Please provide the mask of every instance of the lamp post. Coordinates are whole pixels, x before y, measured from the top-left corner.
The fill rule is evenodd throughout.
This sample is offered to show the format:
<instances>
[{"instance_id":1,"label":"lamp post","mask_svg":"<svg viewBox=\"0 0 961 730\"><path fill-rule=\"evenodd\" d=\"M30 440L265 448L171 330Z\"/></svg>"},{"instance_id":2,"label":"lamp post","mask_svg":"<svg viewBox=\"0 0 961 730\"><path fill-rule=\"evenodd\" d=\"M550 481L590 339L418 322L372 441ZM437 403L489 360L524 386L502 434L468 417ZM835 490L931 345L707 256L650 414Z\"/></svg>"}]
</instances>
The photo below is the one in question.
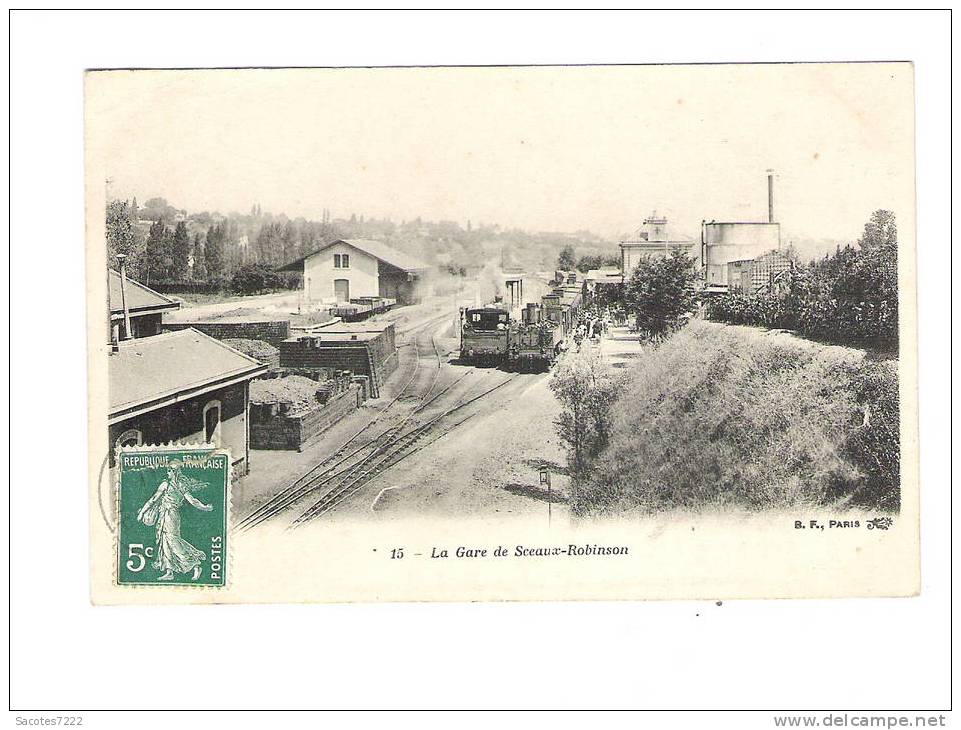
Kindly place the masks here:
<instances>
[{"instance_id":1,"label":"lamp post","mask_svg":"<svg viewBox=\"0 0 961 730\"><path fill-rule=\"evenodd\" d=\"M124 335L122 339L126 340L131 338L131 331L129 311L126 298L126 275L125 264L126 254L117 254L116 258L119 260L120 276L121 302L123 313L124 331Z\"/></svg>"}]
</instances>

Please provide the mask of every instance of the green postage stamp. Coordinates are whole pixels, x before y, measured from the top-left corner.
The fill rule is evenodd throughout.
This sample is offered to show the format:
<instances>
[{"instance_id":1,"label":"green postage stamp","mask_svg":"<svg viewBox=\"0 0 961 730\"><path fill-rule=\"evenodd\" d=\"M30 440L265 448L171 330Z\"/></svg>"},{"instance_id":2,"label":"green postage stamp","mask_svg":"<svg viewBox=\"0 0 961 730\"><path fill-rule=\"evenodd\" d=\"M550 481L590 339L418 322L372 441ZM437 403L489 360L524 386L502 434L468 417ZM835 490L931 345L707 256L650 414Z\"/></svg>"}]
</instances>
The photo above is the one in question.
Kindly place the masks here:
<instances>
[{"instance_id":1,"label":"green postage stamp","mask_svg":"<svg viewBox=\"0 0 961 730\"><path fill-rule=\"evenodd\" d=\"M209 448L175 447L129 447L118 450L118 525L117 582L121 585L193 585L221 587L226 585L228 566L228 517L230 501L230 452Z\"/></svg>"}]
</instances>

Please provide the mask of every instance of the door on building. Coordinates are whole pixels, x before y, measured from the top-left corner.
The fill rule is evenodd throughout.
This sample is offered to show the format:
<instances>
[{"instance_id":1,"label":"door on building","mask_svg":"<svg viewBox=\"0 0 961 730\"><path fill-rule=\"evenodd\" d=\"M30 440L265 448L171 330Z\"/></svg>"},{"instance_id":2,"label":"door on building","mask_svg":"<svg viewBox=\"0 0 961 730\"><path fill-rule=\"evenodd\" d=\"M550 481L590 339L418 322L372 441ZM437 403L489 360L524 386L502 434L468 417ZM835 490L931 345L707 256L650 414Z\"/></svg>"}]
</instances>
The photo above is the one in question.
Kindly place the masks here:
<instances>
[{"instance_id":1,"label":"door on building","mask_svg":"<svg viewBox=\"0 0 961 730\"><path fill-rule=\"evenodd\" d=\"M204 438L205 442L220 446L221 406L220 401L215 400L207 403L203 411L204 429Z\"/></svg>"},{"instance_id":2,"label":"door on building","mask_svg":"<svg viewBox=\"0 0 961 730\"><path fill-rule=\"evenodd\" d=\"M338 301L347 302L350 300L349 289L349 280L345 279L335 279L334 284L335 296Z\"/></svg>"}]
</instances>

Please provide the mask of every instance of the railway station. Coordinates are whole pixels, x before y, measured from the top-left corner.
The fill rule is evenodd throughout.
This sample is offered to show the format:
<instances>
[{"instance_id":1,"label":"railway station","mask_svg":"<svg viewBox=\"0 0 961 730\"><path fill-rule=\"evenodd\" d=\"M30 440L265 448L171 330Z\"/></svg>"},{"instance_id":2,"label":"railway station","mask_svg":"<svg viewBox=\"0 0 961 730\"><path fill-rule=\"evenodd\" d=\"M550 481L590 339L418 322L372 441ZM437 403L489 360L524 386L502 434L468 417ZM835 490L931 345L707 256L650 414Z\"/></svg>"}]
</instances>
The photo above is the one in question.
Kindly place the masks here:
<instances>
[{"instance_id":1,"label":"railway station","mask_svg":"<svg viewBox=\"0 0 961 730\"><path fill-rule=\"evenodd\" d=\"M452 295L426 294L426 265L380 241L340 238L281 268L302 274L302 290L180 309L177 302L137 286L137 312L111 311L111 319L140 338L119 343L116 372L147 357L154 368L178 371L184 357L203 359L213 368L195 394L190 383L174 383L174 403L158 402L157 413L151 413L153 393L111 413L111 438L120 444L186 438L229 445L235 455L242 531L270 523L296 529L335 512L381 514L436 509L447 497L418 486L460 478L468 485L481 472L491 502L522 514L558 498L561 510L568 481L559 444L546 445L544 424L556 422L558 403L548 387L551 369L569 353L591 352L615 369L628 367L644 349L633 324L620 308L626 280L643 259L690 254L701 282L735 292L773 285L790 272L789 259L779 251L779 226L776 222L704 223L701 242L672 230L665 215L649 215L633 237L620 242L621 265L538 272L515 266L487 266L486 274L456 282ZM487 463L463 457L475 449L500 455ZM432 445L442 439L462 457L450 459ZM556 480L549 495L538 486L546 471ZM416 477L392 468L402 462L417 466ZM132 342L157 343L157 348L135 347ZM123 286L123 269L110 279ZM224 383L222 370L238 378ZM121 380L111 392L124 393Z\"/></svg>"}]
</instances>

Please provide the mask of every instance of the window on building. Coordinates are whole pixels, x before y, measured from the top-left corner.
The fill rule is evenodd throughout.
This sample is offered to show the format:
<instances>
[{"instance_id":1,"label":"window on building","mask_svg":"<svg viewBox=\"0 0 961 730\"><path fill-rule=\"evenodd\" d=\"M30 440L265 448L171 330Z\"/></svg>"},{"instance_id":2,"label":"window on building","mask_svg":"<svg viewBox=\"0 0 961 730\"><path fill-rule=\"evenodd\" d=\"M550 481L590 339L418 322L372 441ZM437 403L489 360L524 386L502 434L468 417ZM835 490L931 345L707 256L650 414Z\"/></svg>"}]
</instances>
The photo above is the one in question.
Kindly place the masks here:
<instances>
[{"instance_id":1,"label":"window on building","mask_svg":"<svg viewBox=\"0 0 961 730\"><path fill-rule=\"evenodd\" d=\"M334 268L342 268L342 258L341 254L334 254Z\"/></svg>"},{"instance_id":2,"label":"window on building","mask_svg":"<svg viewBox=\"0 0 961 730\"><path fill-rule=\"evenodd\" d=\"M212 400L207 403L203 410L204 438L205 443L209 443L218 446L220 445L221 417L221 404L219 400Z\"/></svg>"},{"instance_id":3,"label":"window on building","mask_svg":"<svg viewBox=\"0 0 961 730\"><path fill-rule=\"evenodd\" d=\"M347 254L342 254L341 258L342 262L342 268L349 268L349 255Z\"/></svg>"}]
</instances>

